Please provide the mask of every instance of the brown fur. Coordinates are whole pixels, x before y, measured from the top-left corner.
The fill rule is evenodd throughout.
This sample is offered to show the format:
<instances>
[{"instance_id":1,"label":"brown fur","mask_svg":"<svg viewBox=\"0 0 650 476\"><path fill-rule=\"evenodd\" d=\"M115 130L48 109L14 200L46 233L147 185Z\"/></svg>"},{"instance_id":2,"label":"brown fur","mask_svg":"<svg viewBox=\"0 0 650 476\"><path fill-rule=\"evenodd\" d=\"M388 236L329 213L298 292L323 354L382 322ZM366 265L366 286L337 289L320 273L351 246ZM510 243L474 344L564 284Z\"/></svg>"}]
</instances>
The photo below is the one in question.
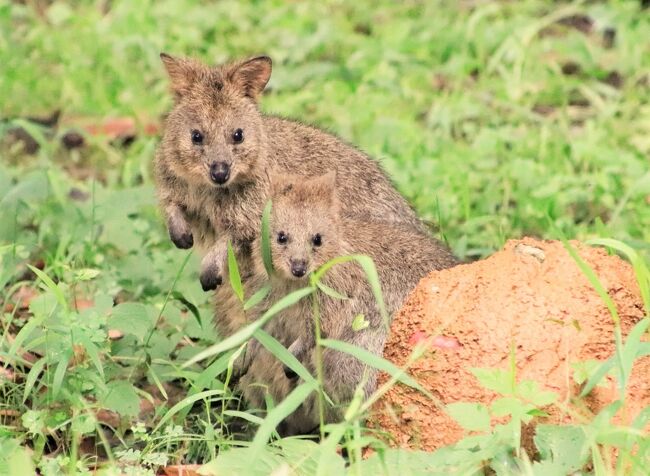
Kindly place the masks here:
<instances>
[{"instance_id":1,"label":"brown fur","mask_svg":"<svg viewBox=\"0 0 650 476\"><path fill-rule=\"evenodd\" d=\"M342 205L334 189L339 180L331 174L309 180L282 175L272 177L272 213L271 236L274 271L271 277L273 300L292 290L308 285L308 274L336 256L364 253L373 259L379 275L387 311L391 315L399 309L407 295L428 272L453 266L458 262L445 246L423 233L404 226L354 220L341 216ZM342 301L319 292L320 326L322 335L328 338L344 341L363 348L377 355L381 355L388 330L388 323L382 320L376 301L361 267L355 261L334 266L323 278L323 283L350 298ZM325 390L342 408L349 402L356 387L365 380L364 390L367 397L375 388L375 372L350 355L326 349L323 354ZM305 299L279 316L267 329L286 346L313 372L315 368L314 355L314 329L310 299ZM285 376L281 364L266 351L259 349L253 352L253 360L241 383L245 398L254 405L261 406L267 391L278 402L292 389L292 381ZM319 422L313 397L285 422L285 433L301 433L312 428ZM292 260L305 261L307 269L305 276L298 278L292 274ZM254 245L253 258L258 275L265 275L259 245ZM354 332L351 321L359 314L363 314L370 325L365 329ZM336 409L328 413L328 420L339 419L342 415ZM321 245L315 247L312 240L317 233L321 238ZM285 244L277 243L280 232L288 238Z\"/></svg>"},{"instance_id":2,"label":"brown fur","mask_svg":"<svg viewBox=\"0 0 650 476\"><path fill-rule=\"evenodd\" d=\"M422 229L422 225L406 202L393 187L377 163L361 152L329 134L311 126L273 116L261 114L256 103L271 74L271 59L264 57L214 67L210 67L192 59L180 59L162 54L161 58L167 70L176 104L166 120L163 138L155 160L155 173L160 204L165 216L172 241L179 247L186 248L196 245L203 251L201 279L204 289L215 289L224 275L227 240L231 240L240 258L245 260L246 249L259 233L261 212L269 194L268 172L289 173L310 177L333 171L338 173L337 185L342 196L341 213L348 218L393 223L416 229ZM220 186L210 181L210 166L216 163L230 166L230 179ZM190 140L193 129L203 133L203 144L197 145ZM244 132L244 142L235 143L231 134L240 127ZM233 327L218 316L217 321L222 329Z\"/></svg>"}]
</instances>

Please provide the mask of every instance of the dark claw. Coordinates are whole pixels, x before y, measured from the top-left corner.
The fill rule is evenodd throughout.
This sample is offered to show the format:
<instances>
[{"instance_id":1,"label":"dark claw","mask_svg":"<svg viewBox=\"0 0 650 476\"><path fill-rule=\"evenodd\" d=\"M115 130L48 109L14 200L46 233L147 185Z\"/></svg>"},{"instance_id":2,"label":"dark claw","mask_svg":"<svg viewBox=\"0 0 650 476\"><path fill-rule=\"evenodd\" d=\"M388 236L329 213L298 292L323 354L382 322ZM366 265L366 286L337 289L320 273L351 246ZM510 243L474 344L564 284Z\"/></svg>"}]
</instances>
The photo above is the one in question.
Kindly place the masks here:
<instances>
[{"instance_id":1,"label":"dark claw","mask_svg":"<svg viewBox=\"0 0 650 476\"><path fill-rule=\"evenodd\" d=\"M283 368L285 376L290 380L293 380L297 378L298 376L292 369L285 365Z\"/></svg>"},{"instance_id":2,"label":"dark claw","mask_svg":"<svg viewBox=\"0 0 650 476\"><path fill-rule=\"evenodd\" d=\"M185 233L177 235L170 233L170 238L177 248L182 249L188 249L192 248L193 244L193 237L192 233Z\"/></svg>"},{"instance_id":3,"label":"dark claw","mask_svg":"<svg viewBox=\"0 0 650 476\"><path fill-rule=\"evenodd\" d=\"M210 272L206 272L200 275L200 280L203 291L207 292L208 291L215 290L218 286L222 284L222 277L216 273Z\"/></svg>"}]
</instances>

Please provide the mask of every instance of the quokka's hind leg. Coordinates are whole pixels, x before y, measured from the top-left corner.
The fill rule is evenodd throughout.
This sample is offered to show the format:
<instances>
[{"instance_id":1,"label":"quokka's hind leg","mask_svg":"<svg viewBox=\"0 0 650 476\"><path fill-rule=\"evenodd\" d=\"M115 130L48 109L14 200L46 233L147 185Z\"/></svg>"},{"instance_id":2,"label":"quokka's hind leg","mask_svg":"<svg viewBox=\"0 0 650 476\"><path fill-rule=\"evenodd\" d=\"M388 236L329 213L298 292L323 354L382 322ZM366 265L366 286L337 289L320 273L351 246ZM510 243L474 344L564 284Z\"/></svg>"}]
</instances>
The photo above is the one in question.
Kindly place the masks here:
<instances>
[{"instance_id":1,"label":"quokka's hind leg","mask_svg":"<svg viewBox=\"0 0 650 476\"><path fill-rule=\"evenodd\" d=\"M323 367L325 390L336 403L345 405L351 401L358 384L365 382L363 388L366 399L376 388L376 369L365 364L350 354L327 348L323 352ZM386 339L387 332L382 325L380 328L368 328L360 331L346 330L339 339L381 357Z\"/></svg>"}]
</instances>

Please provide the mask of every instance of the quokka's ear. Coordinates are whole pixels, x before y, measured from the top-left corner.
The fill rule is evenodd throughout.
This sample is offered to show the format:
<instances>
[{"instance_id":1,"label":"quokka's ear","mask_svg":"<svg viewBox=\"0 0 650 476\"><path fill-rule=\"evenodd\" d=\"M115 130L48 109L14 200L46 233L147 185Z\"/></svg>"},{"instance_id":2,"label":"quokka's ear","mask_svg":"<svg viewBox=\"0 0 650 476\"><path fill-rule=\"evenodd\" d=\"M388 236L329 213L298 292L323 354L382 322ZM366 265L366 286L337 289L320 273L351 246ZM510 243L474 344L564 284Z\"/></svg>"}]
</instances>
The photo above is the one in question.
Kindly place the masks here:
<instances>
[{"instance_id":1,"label":"quokka's ear","mask_svg":"<svg viewBox=\"0 0 650 476\"><path fill-rule=\"evenodd\" d=\"M171 82L171 88L177 99L188 93L207 68L196 60L184 58L177 58L165 53L161 53L160 57L165 67Z\"/></svg>"},{"instance_id":2,"label":"quokka's ear","mask_svg":"<svg viewBox=\"0 0 650 476\"><path fill-rule=\"evenodd\" d=\"M255 100L260 96L270 78L272 70L272 60L267 56L259 56L234 66L232 71L230 77L235 86L241 90L245 95Z\"/></svg>"},{"instance_id":3,"label":"quokka's ear","mask_svg":"<svg viewBox=\"0 0 650 476\"><path fill-rule=\"evenodd\" d=\"M270 172L269 177L271 185L271 193L272 197L279 197L285 195L293 190L297 183L300 183L300 178L296 176L290 174L286 174Z\"/></svg>"},{"instance_id":4,"label":"quokka's ear","mask_svg":"<svg viewBox=\"0 0 650 476\"><path fill-rule=\"evenodd\" d=\"M331 171L325 174L309 180L309 181L304 184L309 188L310 192L315 198L326 202L335 209L338 209L338 199L336 185L337 179L337 175L336 171Z\"/></svg>"}]
</instances>

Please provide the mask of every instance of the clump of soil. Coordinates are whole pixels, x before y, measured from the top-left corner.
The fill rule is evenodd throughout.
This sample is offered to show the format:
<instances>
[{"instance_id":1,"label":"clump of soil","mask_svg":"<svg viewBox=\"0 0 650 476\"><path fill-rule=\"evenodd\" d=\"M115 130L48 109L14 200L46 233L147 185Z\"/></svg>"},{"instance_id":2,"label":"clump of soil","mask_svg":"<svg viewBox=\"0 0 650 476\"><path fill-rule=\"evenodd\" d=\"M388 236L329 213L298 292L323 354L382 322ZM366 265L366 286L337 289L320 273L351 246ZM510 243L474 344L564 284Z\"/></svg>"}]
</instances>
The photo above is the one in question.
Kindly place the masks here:
<instances>
[{"instance_id":1,"label":"clump of soil","mask_svg":"<svg viewBox=\"0 0 650 476\"><path fill-rule=\"evenodd\" d=\"M481 402L487 405L498 396L493 392L482 388L469 369L476 368L509 368L511 345L515 347L518 380L535 380L544 389L557 393L561 402L568 402L581 392L572 377L574 372L571 364L592 359L602 361L614 354L614 326L610 313L585 276L560 242L525 239L508 242L503 250L484 260L432 273L421 281L393 322L391 335L385 349L385 357L399 366L404 365L416 342L424 337L431 338L433 351L414 364L409 372L444 404L455 402ZM403 447L431 450L456 442L464 436L464 431L440 408L422 394L403 385L396 385L375 406L369 423L386 431L394 438L392 444ZM579 254L594 270L617 307L624 336L644 316L642 302L632 267L617 256L609 256L605 250L574 243ZM650 356L636 361L629 383L625 415L628 421L650 404ZM615 382L607 376L607 388L596 387L586 399L587 409L595 412L616 398ZM574 418L553 406L544 423L569 423Z\"/></svg>"}]
</instances>

